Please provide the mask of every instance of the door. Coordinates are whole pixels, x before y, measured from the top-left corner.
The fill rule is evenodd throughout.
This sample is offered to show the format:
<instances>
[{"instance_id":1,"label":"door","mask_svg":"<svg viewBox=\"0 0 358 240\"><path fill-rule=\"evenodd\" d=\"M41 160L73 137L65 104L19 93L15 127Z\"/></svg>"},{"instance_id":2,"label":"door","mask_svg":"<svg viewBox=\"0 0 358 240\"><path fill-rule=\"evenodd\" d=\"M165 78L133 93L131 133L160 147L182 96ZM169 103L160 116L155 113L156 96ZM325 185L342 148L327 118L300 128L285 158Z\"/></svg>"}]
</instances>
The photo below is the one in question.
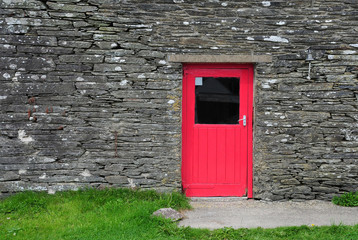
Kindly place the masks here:
<instances>
[{"instance_id":1,"label":"door","mask_svg":"<svg viewBox=\"0 0 358 240\"><path fill-rule=\"evenodd\" d=\"M184 68L183 86L182 153L182 178L183 190L188 197L195 196L199 197L210 196L245 196L252 197L252 110L253 80L253 67L250 65L228 64L186 64Z\"/></svg>"}]
</instances>

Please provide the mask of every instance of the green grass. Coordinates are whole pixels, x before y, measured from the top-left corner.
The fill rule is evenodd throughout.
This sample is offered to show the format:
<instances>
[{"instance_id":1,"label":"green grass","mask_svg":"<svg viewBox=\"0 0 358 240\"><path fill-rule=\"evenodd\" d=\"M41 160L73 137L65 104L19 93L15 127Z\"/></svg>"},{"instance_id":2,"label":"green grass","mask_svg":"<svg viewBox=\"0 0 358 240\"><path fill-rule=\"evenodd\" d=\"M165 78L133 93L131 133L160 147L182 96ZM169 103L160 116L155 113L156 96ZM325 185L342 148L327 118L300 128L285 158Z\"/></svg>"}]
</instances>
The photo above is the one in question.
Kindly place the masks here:
<instances>
[{"instance_id":1,"label":"green grass","mask_svg":"<svg viewBox=\"0 0 358 240\"><path fill-rule=\"evenodd\" d=\"M150 217L155 210L164 207L171 207L177 209L185 209L190 208L188 201L184 196L178 193L166 194L160 194L153 191L146 191L123 189L113 189L99 190L87 189L89 190L77 191L59 192L52 196L46 193L24 192L0 201L0 240L13 239L39 240L74 239L99 239L103 240L118 239L252 239L358 239L358 225L352 226L309 227L305 226L297 227L285 227L273 229L239 229L225 228L212 231L204 229L194 229L187 227L177 227L176 223L157 217Z\"/></svg>"},{"instance_id":2,"label":"green grass","mask_svg":"<svg viewBox=\"0 0 358 240\"><path fill-rule=\"evenodd\" d=\"M349 207L357 207L358 205L358 192L349 192L339 196L337 196L333 197L332 202L337 205Z\"/></svg>"}]
</instances>

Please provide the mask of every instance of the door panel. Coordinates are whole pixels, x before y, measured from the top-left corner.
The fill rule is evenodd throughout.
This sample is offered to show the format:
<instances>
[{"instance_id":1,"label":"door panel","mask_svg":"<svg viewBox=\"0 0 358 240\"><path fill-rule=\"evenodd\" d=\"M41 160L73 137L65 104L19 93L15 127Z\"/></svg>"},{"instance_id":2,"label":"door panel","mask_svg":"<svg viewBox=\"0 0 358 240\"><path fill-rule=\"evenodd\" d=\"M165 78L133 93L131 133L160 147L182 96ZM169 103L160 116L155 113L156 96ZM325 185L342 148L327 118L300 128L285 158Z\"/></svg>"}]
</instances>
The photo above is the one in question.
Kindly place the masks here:
<instances>
[{"instance_id":1,"label":"door panel","mask_svg":"<svg viewBox=\"0 0 358 240\"><path fill-rule=\"evenodd\" d=\"M186 65L184 69L183 90L183 153L182 172L183 188L187 196L242 196L246 194L251 180L251 162L248 147L251 147L252 129L251 111L252 105L252 66L232 64L230 65ZM247 120L246 126L242 120L245 116Z\"/></svg>"}]
</instances>

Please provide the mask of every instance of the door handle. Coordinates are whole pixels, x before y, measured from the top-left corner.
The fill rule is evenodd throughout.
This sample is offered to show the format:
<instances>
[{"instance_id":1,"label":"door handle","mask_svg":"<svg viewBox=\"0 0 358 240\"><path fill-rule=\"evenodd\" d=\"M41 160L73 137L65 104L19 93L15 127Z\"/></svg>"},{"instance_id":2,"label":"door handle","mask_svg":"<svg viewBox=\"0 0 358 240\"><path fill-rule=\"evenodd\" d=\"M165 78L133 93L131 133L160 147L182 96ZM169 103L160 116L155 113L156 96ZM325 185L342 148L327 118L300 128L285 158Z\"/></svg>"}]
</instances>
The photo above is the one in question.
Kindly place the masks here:
<instances>
[{"instance_id":1,"label":"door handle","mask_svg":"<svg viewBox=\"0 0 358 240\"><path fill-rule=\"evenodd\" d=\"M243 126L246 126L247 120L246 122L247 118L246 120L246 115L244 115L243 118L238 120L238 124L240 121L243 121Z\"/></svg>"}]
</instances>

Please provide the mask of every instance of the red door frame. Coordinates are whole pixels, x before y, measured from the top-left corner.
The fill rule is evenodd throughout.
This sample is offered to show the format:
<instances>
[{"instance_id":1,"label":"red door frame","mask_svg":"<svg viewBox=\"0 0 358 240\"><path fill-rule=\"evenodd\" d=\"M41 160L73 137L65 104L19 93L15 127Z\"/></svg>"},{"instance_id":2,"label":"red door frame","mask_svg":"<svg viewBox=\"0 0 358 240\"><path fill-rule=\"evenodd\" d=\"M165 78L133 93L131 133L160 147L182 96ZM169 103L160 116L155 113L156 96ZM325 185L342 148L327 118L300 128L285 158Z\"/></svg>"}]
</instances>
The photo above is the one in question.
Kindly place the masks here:
<instances>
[{"instance_id":1,"label":"red door frame","mask_svg":"<svg viewBox=\"0 0 358 240\"><path fill-rule=\"evenodd\" d=\"M248 100L247 119L247 123L246 127L248 128L247 141L247 197L252 199L253 195L253 163L252 158L253 140L252 142L253 134L252 130L253 128L253 77L254 73L253 69L253 65L249 64L236 64L232 63L228 64L199 64L183 64L183 74L187 73L188 70L201 69L242 69L247 70L248 82L249 83L247 88L248 92ZM187 135L187 130L185 126L185 120L187 116L186 107L188 103L187 98L184 94L186 94L186 90L188 86L188 84L186 80L186 76L183 75L183 83L182 88L183 88L182 109L182 159L183 157L182 166L182 182L183 186L186 182L188 169L188 166L185 165L186 161L184 159L186 158L187 150L185 144L186 139Z\"/></svg>"}]
</instances>

